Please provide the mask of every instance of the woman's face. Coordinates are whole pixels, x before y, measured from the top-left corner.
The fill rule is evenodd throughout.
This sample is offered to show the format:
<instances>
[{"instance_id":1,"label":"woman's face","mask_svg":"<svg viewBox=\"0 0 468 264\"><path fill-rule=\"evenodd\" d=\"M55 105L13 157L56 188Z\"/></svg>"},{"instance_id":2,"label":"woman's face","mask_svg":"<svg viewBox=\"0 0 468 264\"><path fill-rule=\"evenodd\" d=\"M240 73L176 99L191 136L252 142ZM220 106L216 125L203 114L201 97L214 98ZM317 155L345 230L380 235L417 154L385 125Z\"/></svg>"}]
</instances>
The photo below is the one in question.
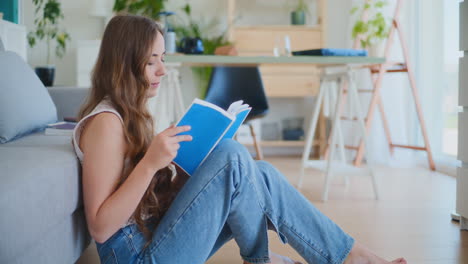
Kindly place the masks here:
<instances>
[{"instance_id":1,"label":"woman's face","mask_svg":"<svg viewBox=\"0 0 468 264\"><path fill-rule=\"evenodd\" d=\"M146 66L145 73L146 77L150 84L148 91L148 97L153 97L157 95L157 91L160 85L161 79L166 73L166 69L164 65L165 47L164 39L161 33L158 31L156 39L153 44L151 52L151 56Z\"/></svg>"}]
</instances>

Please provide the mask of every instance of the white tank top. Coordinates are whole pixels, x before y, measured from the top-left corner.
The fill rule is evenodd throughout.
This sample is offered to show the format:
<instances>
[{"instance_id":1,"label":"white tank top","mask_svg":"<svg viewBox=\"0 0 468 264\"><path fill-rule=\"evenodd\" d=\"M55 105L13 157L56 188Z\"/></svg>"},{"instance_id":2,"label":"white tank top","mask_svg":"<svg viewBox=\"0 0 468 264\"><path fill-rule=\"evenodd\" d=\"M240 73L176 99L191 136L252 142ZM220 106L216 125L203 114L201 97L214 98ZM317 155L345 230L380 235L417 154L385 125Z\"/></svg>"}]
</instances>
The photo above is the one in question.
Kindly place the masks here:
<instances>
[{"instance_id":1,"label":"white tank top","mask_svg":"<svg viewBox=\"0 0 468 264\"><path fill-rule=\"evenodd\" d=\"M105 99L99 103L93 110L90 114L87 115L79 121L75 128L73 132L73 144L75 152L81 163L83 162L83 157L84 159L83 153L79 146L79 145L81 134L86 124L90 119L90 117L92 117L100 113L106 112L110 112L113 113L118 116L123 124L123 120L121 116L115 109L112 105L110 101L106 99Z\"/></svg>"}]
</instances>

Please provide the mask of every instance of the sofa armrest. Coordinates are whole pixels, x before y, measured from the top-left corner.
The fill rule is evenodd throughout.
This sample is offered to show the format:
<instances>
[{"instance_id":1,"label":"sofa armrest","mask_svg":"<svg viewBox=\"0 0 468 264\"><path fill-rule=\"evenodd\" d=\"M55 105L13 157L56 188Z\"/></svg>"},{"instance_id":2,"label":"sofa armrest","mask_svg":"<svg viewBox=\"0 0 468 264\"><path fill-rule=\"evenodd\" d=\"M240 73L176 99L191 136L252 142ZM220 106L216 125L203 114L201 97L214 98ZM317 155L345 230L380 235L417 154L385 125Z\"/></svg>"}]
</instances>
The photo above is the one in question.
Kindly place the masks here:
<instances>
[{"instance_id":1,"label":"sofa armrest","mask_svg":"<svg viewBox=\"0 0 468 264\"><path fill-rule=\"evenodd\" d=\"M59 121L62 121L64 117L69 117L76 118L79 110L82 104L84 103L89 92L89 88L69 87L46 87L49 93L56 106L57 110L57 117Z\"/></svg>"}]
</instances>

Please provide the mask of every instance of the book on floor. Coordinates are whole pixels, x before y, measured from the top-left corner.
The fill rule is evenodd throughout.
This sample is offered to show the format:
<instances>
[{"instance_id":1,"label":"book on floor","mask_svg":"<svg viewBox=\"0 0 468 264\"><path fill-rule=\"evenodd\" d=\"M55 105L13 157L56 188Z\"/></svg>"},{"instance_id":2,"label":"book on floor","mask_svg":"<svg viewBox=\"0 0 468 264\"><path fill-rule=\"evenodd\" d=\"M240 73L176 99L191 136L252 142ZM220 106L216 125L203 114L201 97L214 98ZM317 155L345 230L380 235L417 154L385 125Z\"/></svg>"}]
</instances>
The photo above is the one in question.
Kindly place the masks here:
<instances>
[{"instance_id":1,"label":"book on floor","mask_svg":"<svg viewBox=\"0 0 468 264\"><path fill-rule=\"evenodd\" d=\"M55 123L47 125L47 126L44 133L46 134L44 135L64 135L64 136L73 134L73 130L75 127L77 123L75 122L59 122Z\"/></svg>"},{"instance_id":2,"label":"book on floor","mask_svg":"<svg viewBox=\"0 0 468 264\"><path fill-rule=\"evenodd\" d=\"M192 130L178 134L180 135L186 134L192 136L192 141L188 141L180 142L180 147L177 155L173 162L180 168L185 171L188 175L192 175L195 171L204 161L221 140L233 138L238 129L250 112L251 108L248 104L243 104L242 100L234 102L225 110L211 103L197 98L192 103L186 112L177 124L179 126L190 125Z\"/></svg>"}]
</instances>

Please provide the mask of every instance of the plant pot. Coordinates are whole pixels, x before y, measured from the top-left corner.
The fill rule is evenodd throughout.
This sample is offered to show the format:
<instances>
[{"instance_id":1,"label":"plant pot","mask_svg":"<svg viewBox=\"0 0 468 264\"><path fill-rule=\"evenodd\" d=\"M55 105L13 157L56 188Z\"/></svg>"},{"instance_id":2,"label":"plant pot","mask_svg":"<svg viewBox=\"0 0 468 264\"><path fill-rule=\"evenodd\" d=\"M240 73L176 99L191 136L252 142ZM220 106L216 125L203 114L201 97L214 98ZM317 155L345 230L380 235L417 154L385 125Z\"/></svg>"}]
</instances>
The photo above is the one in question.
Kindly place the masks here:
<instances>
[{"instance_id":1,"label":"plant pot","mask_svg":"<svg viewBox=\"0 0 468 264\"><path fill-rule=\"evenodd\" d=\"M45 86L53 86L55 73L55 66L46 66L42 67L36 67L35 70L36 73L39 78L44 85Z\"/></svg>"},{"instance_id":2,"label":"plant pot","mask_svg":"<svg viewBox=\"0 0 468 264\"><path fill-rule=\"evenodd\" d=\"M379 43L372 45L368 48L369 56L372 57L384 57L385 49L385 45L382 44L384 43Z\"/></svg>"},{"instance_id":3,"label":"plant pot","mask_svg":"<svg viewBox=\"0 0 468 264\"><path fill-rule=\"evenodd\" d=\"M305 25L306 15L304 11L294 11L292 12L291 13L291 24L294 25Z\"/></svg>"}]
</instances>

